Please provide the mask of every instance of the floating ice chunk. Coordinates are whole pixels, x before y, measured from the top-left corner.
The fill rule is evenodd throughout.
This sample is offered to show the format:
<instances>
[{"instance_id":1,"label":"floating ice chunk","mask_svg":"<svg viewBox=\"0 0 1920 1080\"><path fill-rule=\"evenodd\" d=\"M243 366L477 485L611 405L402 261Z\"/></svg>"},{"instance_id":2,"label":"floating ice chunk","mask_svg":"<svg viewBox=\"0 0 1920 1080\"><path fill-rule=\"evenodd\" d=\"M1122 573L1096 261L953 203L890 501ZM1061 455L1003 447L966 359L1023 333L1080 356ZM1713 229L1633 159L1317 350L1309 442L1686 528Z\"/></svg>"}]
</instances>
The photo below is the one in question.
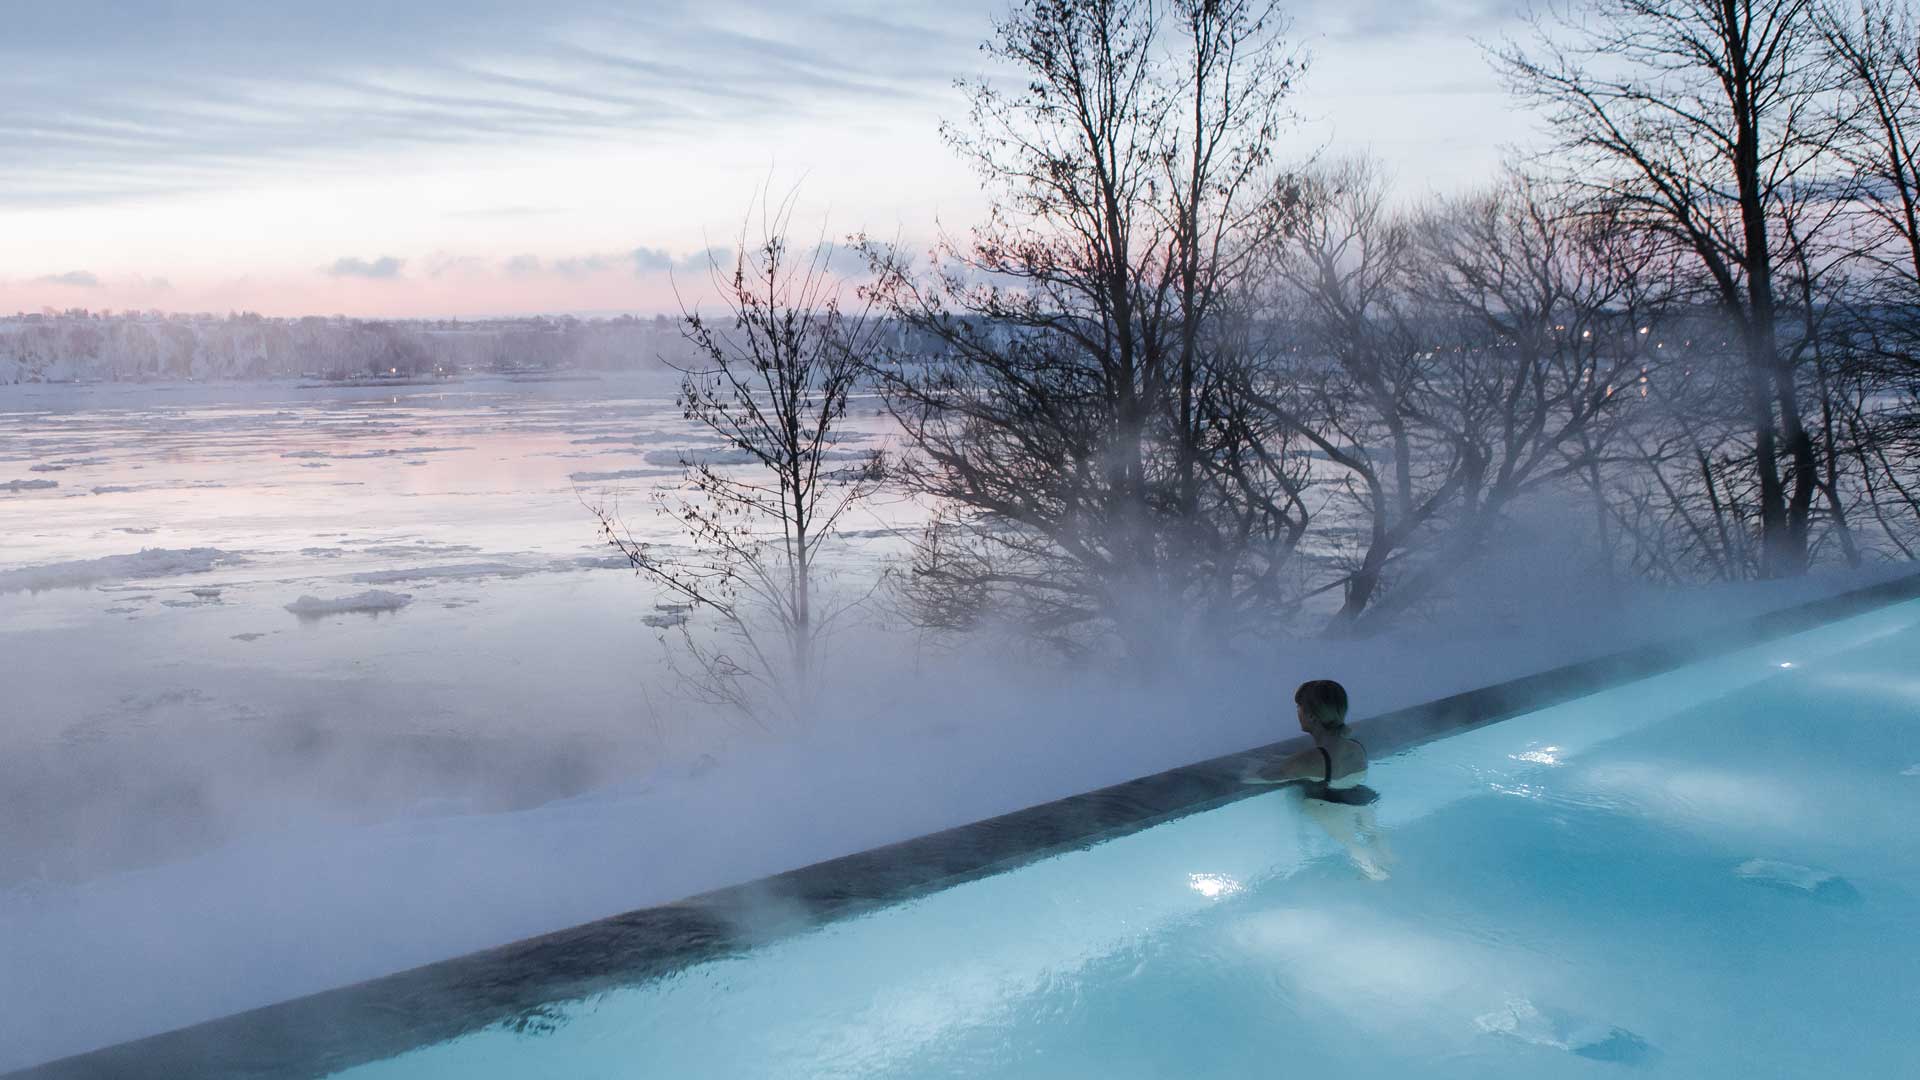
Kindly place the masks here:
<instances>
[{"instance_id":1,"label":"floating ice chunk","mask_svg":"<svg viewBox=\"0 0 1920 1080\"><path fill-rule=\"evenodd\" d=\"M0 490L15 493L32 490L44 490L58 487L58 481L40 480L14 480L0 485Z\"/></svg>"},{"instance_id":2,"label":"floating ice chunk","mask_svg":"<svg viewBox=\"0 0 1920 1080\"><path fill-rule=\"evenodd\" d=\"M1755 858L1742 863L1735 871L1736 875L1757 885L1805 894L1827 902L1847 902L1859 899L1859 893L1846 879L1828 871L1776 860Z\"/></svg>"},{"instance_id":3,"label":"floating ice chunk","mask_svg":"<svg viewBox=\"0 0 1920 1080\"><path fill-rule=\"evenodd\" d=\"M1911 776L1920 777L1920 764L1914 764L1902 770L1901 776Z\"/></svg>"},{"instance_id":4,"label":"floating ice chunk","mask_svg":"<svg viewBox=\"0 0 1920 1080\"><path fill-rule=\"evenodd\" d=\"M188 591L194 596L203 599L218 599L222 594L222 588L218 587L206 587L204 588L193 588Z\"/></svg>"},{"instance_id":5,"label":"floating ice chunk","mask_svg":"<svg viewBox=\"0 0 1920 1080\"><path fill-rule=\"evenodd\" d=\"M504 563L493 562L459 564L357 573L351 576L352 582L368 584L385 584L408 580L451 579L457 580L493 576L518 576L531 572L526 568Z\"/></svg>"},{"instance_id":6,"label":"floating ice chunk","mask_svg":"<svg viewBox=\"0 0 1920 1080\"><path fill-rule=\"evenodd\" d=\"M349 453L334 453L319 455L337 460L362 460L395 457L414 457L425 454L446 453L470 449L465 447L415 446L399 448L385 448Z\"/></svg>"},{"instance_id":7,"label":"floating ice chunk","mask_svg":"<svg viewBox=\"0 0 1920 1080\"><path fill-rule=\"evenodd\" d=\"M643 616L642 620L643 624L650 627L663 629L679 626L685 624L690 616L685 612L669 612Z\"/></svg>"},{"instance_id":8,"label":"floating ice chunk","mask_svg":"<svg viewBox=\"0 0 1920 1080\"><path fill-rule=\"evenodd\" d=\"M109 581L158 577L207 572L217 564L235 559L234 553L205 547L186 549L142 549L138 553L55 563L0 572L0 592L38 591L67 587L83 587Z\"/></svg>"},{"instance_id":9,"label":"floating ice chunk","mask_svg":"<svg viewBox=\"0 0 1920 1080\"><path fill-rule=\"evenodd\" d=\"M603 435L570 440L573 445L641 445L648 443L669 442L682 440L686 437L683 432L668 430L631 435Z\"/></svg>"},{"instance_id":10,"label":"floating ice chunk","mask_svg":"<svg viewBox=\"0 0 1920 1080\"><path fill-rule=\"evenodd\" d=\"M305 595L285 606L285 610L304 618L313 618L332 614L354 612L374 613L395 611L411 603L412 595L375 589L353 595L329 599Z\"/></svg>"},{"instance_id":11,"label":"floating ice chunk","mask_svg":"<svg viewBox=\"0 0 1920 1080\"><path fill-rule=\"evenodd\" d=\"M682 450L655 450L646 452L642 459L650 464L664 466L677 466L696 464L719 467L758 464L761 460L750 451L734 447L699 447ZM873 455L868 450L831 448L822 450L820 457L822 461L865 461Z\"/></svg>"},{"instance_id":12,"label":"floating ice chunk","mask_svg":"<svg viewBox=\"0 0 1920 1080\"><path fill-rule=\"evenodd\" d=\"M1476 1023L1483 1032L1509 1037L1534 1045L1563 1050L1587 1058L1624 1064L1641 1064L1651 1059L1654 1050L1643 1038L1623 1028L1580 1018L1554 1009L1542 1010L1527 999L1514 999L1503 1008L1476 1018Z\"/></svg>"},{"instance_id":13,"label":"floating ice chunk","mask_svg":"<svg viewBox=\"0 0 1920 1080\"><path fill-rule=\"evenodd\" d=\"M584 556L554 563L554 568L563 570L576 568L593 569L599 568L612 569L632 569L632 561L625 555L609 555L605 556Z\"/></svg>"},{"instance_id":14,"label":"floating ice chunk","mask_svg":"<svg viewBox=\"0 0 1920 1080\"><path fill-rule=\"evenodd\" d=\"M660 469L629 469L624 470L596 472L592 471L577 472L570 474L569 479L580 483L663 477L677 475L676 470Z\"/></svg>"}]
</instances>

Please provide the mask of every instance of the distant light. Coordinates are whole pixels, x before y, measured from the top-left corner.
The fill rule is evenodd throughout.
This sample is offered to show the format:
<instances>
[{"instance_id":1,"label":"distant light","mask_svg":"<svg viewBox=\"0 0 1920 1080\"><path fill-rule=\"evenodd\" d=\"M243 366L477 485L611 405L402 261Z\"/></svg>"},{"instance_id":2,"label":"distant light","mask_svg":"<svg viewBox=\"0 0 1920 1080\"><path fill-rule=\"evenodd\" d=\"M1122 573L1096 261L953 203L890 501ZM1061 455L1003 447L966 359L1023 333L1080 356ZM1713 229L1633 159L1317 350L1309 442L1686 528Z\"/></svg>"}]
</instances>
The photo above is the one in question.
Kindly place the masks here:
<instances>
[{"instance_id":1,"label":"distant light","mask_svg":"<svg viewBox=\"0 0 1920 1080\"><path fill-rule=\"evenodd\" d=\"M1583 330L1581 335L1583 339L1590 338L1592 335L1590 330Z\"/></svg>"},{"instance_id":2,"label":"distant light","mask_svg":"<svg viewBox=\"0 0 1920 1080\"><path fill-rule=\"evenodd\" d=\"M1650 328L1646 327L1641 327L1638 332L1642 335L1646 335L1650 332Z\"/></svg>"},{"instance_id":3,"label":"distant light","mask_svg":"<svg viewBox=\"0 0 1920 1080\"><path fill-rule=\"evenodd\" d=\"M1778 666L1783 669L1793 668L1794 664L1790 662L1781 662Z\"/></svg>"}]
</instances>

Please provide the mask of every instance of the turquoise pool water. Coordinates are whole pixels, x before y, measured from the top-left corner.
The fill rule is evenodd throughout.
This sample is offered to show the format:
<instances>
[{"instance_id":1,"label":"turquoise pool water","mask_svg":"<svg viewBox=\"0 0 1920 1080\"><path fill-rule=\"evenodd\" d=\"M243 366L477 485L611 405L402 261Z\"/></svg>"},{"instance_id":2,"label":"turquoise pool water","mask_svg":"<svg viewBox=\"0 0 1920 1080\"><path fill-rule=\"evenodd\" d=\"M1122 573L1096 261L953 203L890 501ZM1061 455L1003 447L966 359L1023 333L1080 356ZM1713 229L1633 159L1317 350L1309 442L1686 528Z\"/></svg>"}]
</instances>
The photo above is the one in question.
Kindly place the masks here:
<instances>
[{"instance_id":1,"label":"turquoise pool water","mask_svg":"<svg viewBox=\"0 0 1920 1080\"><path fill-rule=\"evenodd\" d=\"M1008 1077L1897 1077L1920 1073L1920 603L1905 603L1436 742L1374 764L1391 877L1372 881L1279 791L767 944L744 954L336 1074L349 1078Z\"/></svg>"}]
</instances>

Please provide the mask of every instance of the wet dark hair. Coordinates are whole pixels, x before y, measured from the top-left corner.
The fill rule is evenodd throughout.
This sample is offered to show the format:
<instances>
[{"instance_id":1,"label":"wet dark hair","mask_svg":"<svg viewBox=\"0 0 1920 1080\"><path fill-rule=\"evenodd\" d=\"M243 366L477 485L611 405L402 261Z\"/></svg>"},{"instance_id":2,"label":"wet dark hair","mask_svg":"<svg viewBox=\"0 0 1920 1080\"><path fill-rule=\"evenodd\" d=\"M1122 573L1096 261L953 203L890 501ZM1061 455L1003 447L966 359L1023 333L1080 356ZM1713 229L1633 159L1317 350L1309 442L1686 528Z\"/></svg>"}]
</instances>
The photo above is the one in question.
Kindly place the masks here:
<instances>
[{"instance_id":1,"label":"wet dark hair","mask_svg":"<svg viewBox=\"0 0 1920 1080\"><path fill-rule=\"evenodd\" d=\"M1345 726L1349 703L1346 689L1336 681L1324 679L1306 681L1298 687L1294 696L1296 705L1303 707L1311 718L1324 728L1337 729Z\"/></svg>"}]
</instances>

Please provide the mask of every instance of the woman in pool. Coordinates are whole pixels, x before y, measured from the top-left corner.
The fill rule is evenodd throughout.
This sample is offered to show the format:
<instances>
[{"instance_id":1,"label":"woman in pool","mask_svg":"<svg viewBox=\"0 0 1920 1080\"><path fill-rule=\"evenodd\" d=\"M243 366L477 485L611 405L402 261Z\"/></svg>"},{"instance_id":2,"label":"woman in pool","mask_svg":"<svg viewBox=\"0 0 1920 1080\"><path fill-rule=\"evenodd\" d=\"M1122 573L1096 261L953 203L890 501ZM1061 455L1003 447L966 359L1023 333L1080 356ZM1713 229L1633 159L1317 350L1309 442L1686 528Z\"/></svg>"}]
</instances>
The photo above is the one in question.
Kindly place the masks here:
<instances>
[{"instance_id":1,"label":"woman in pool","mask_svg":"<svg viewBox=\"0 0 1920 1080\"><path fill-rule=\"evenodd\" d=\"M1373 805L1379 794L1365 784L1368 763L1365 747L1352 737L1346 721L1348 697L1343 685L1332 680L1311 680L1300 685L1294 697L1300 729L1312 738L1314 745L1271 766L1256 770L1243 779L1252 784L1301 784L1304 811L1349 852L1357 866L1370 877L1383 880L1388 874L1381 861L1387 854L1378 837Z\"/></svg>"}]
</instances>

